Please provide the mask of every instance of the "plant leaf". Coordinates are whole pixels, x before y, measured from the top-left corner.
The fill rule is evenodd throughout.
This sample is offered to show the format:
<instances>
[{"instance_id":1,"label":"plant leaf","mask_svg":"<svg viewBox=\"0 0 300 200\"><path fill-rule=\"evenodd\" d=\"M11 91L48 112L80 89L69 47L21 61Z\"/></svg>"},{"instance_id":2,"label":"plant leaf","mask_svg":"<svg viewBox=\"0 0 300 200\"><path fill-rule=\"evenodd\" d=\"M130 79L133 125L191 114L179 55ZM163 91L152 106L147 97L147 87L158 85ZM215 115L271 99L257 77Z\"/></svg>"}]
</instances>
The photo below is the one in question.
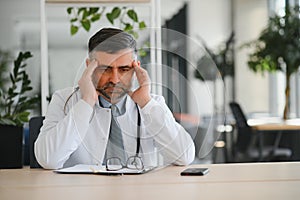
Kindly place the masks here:
<instances>
[{"instance_id":1,"label":"plant leaf","mask_svg":"<svg viewBox=\"0 0 300 200\"><path fill-rule=\"evenodd\" d=\"M91 20L85 19L80 21L82 22L81 23L83 27L86 31L89 31L91 26L90 21Z\"/></svg>"},{"instance_id":2,"label":"plant leaf","mask_svg":"<svg viewBox=\"0 0 300 200\"><path fill-rule=\"evenodd\" d=\"M77 15L80 15L81 12L85 12L83 11L86 10L86 8L84 7L80 7L77 12Z\"/></svg>"},{"instance_id":3,"label":"plant leaf","mask_svg":"<svg viewBox=\"0 0 300 200\"><path fill-rule=\"evenodd\" d=\"M114 24L114 20L111 13L107 13L106 16L109 22L113 25Z\"/></svg>"},{"instance_id":4,"label":"plant leaf","mask_svg":"<svg viewBox=\"0 0 300 200\"><path fill-rule=\"evenodd\" d=\"M15 83L15 81L12 74L10 72L10 80L11 80L14 85Z\"/></svg>"},{"instance_id":5,"label":"plant leaf","mask_svg":"<svg viewBox=\"0 0 300 200\"><path fill-rule=\"evenodd\" d=\"M91 19L91 22L94 22L99 20L101 16L101 14L99 13L95 14L94 14Z\"/></svg>"},{"instance_id":6,"label":"plant leaf","mask_svg":"<svg viewBox=\"0 0 300 200\"><path fill-rule=\"evenodd\" d=\"M139 22L139 29L143 29L146 28L146 25L144 21L140 21L142 22Z\"/></svg>"},{"instance_id":7,"label":"plant leaf","mask_svg":"<svg viewBox=\"0 0 300 200\"><path fill-rule=\"evenodd\" d=\"M113 18L114 19L118 18L120 16L121 10L119 7L114 7L111 13L111 14Z\"/></svg>"},{"instance_id":8,"label":"plant leaf","mask_svg":"<svg viewBox=\"0 0 300 200\"><path fill-rule=\"evenodd\" d=\"M18 75L19 68L20 64L20 62L16 61L14 61L14 65L13 74L15 79Z\"/></svg>"},{"instance_id":9,"label":"plant leaf","mask_svg":"<svg viewBox=\"0 0 300 200\"><path fill-rule=\"evenodd\" d=\"M74 17L76 18L73 18L69 21L72 23L76 22L78 19L79 18Z\"/></svg>"},{"instance_id":10,"label":"plant leaf","mask_svg":"<svg viewBox=\"0 0 300 200\"><path fill-rule=\"evenodd\" d=\"M26 101L27 97L21 97L20 99L19 97L19 102L23 102Z\"/></svg>"},{"instance_id":11,"label":"plant leaf","mask_svg":"<svg viewBox=\"0 0 300 200\"><path fill-rule=\"evenodd\" d=\"M70 15L73 9L73 7L68 7L67 9L67 13Z\"/></svg>"},{"instance_id":12,"label":"plant leaf","mask_svg":"<svg viewBox=\"0 0 300 200\"><path fill-rule=\"evenodd\" d=\"M0 118L0 124L9 125L16 125L16 124L13 120L6 118Z\"/></svg>"},{"instance_id":13,"label":"plant leaf","mask_svg":"<svg viewBox=\"0 0 300 200\"><path fill-rule=\"evenodd\" d=\"M131 9L127 11L127 14L129 17L130 18L135 22L138 22L138 17L136 12L132 9Z\"/></svg>"},{"instance_id":14,"label":"plant leaf","mask_svg":"<svg viewBox=\"0 0 300 200\"><path fill-rule=\"evenodd\" d=\"M89 15L90 15L88 10L85 8L83 11L82 20L86 19Z\"/></svg>"},{"instance_id":15,"label":"plant leaf","mask_svg":"<svg viewBox=\"0 0 300 200\"><path fill-rule=\"evenodd\" d=\"M22 57L22 61L25 59L27 59L33 56L31 53L31 52L28 51L24 53Z\"/></svg>"},{"instance_id":16,"label":"plant leaf","mask_svg":"<svg viewBox=\"0 0 300 200\"><path fill-rule=\"evenodd\" d=\"M78 26L76 26L72 24L70 29L71 35L75 35L78 31Z\"/></svg>"},{"instance_id":17,"label":"plant leaf","mask_svg":"<svg viewBox=\"0 0 300 200\"><path fill-rule=\"evenodd\" d=\"M114 7L111 12L106 14L107 19L108 19L111 24L114 24L114 20L119 17L121 13L121 9L118 7Z\"/></svg>"},{"instance_id":18,"label":"plant leaf","mask_svg":"<svg viewBox=\"0 0 300 200\"><path fill-rule=\"evenodd\" d=\"M130 32L129 31L133 30L133 26L131 24L127 23L125 23L125 26L124 31Z\"/></svg>"},{"instance_id":19,"label":"plant leaf","mask_svg":"<svg viewBox=\"0 0 300 200\"><path fill-rule=\"evenodd\" d=\"M89 12L91 14L97 13L99 9L99 7L90 7Z\"/></svg>"},{"instance_id":20,"label":"plant leaf","mask_svg":"<svg viewBox=\"0 0 300 200\"><path fill-rule=\"evenodd\" d=\"M30 120L28 118L30 113L28 112L20 112L22 113L18 113L16 117L19 121L23 122L27 122Z\"/></svg>"}]
</instances>

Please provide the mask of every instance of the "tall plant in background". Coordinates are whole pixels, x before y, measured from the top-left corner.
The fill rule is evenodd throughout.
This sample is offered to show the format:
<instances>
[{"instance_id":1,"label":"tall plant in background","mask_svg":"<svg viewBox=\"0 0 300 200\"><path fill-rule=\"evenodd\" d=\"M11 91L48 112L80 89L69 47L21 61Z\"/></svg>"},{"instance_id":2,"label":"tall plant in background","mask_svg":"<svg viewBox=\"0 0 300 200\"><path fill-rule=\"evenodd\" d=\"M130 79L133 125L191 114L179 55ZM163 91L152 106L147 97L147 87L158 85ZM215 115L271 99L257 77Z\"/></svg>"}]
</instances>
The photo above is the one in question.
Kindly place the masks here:
<instances>
[{"instance_id":1,"label":"tall plant in background","mask_svg":"<svg viewBox=\"0 0 300 200\"><path fill-rule=\"evenodd\" d=\"M28 96L27 92L32 91L31 82L29 79L28 75L25 70L27 64L23 63L29 58L33 55L29 52L20 52L18 56L14 62L14 66L12 71L10 74L10 85L6 88L3 84L3 87L0 87L0 124L10 125L21 126L26 122L28 122L29 110L35 107L39 101L39 96Z\"/></svg>"},{"instance_id":2,"label":"tall plant in background","mask_svg":"<svg viewBox=\"0 0 300 200\"><path fill-rule=\"evenodd\" d=\"M267 27L262 31L258 39L245 45L249 47L254 47L254 52L249 55L249 59L248 64L251 70L255 72L262 72L262 73L266 71L270 72L281 71L285 73L286 84L285 93L285 105L283 115L283 119L288 119L290 96L290 81L291 75L299 69L300 63L300 29L299 6L292 8L287 5L284 16L275 15L274 17L270 17L268 23Z\"/></svg>"}]
</instances>

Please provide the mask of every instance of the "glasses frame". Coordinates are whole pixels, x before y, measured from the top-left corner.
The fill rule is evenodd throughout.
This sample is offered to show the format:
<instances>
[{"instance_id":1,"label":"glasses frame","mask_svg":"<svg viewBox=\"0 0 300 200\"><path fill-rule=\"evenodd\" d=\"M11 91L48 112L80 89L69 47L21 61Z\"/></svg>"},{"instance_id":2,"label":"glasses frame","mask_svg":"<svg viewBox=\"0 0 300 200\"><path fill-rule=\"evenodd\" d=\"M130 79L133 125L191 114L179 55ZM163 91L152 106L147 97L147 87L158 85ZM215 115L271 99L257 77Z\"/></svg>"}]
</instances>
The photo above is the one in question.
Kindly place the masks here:
<instances>
[{"instance_id":1,"label":"glasses frame","mask_svg":"<svg viewBox=\"0 0 300 200\"><path fill-rule=\"evenodd\" d=\"M127 165L124 165L119 157L113 157L106 159L106 170L109 171L117 171L125 168L129 169L138 170L142 170L144 169L144 165L141 157L136 155L132 156L131 156L127 159L126 164ZM120 163L120 168L114 169L109 168L109 165L108 164L110 159L115 159L119 161ZM141 164L141 167L137 167L137 166L136 164L135 167L136 165L135 169L134 167L130 167L128 166L133 165L135 164L131 164L129 163L130 159L133 159L133 162L136 162L136 159L139 159Z\"/></svg>"}]
</instances>

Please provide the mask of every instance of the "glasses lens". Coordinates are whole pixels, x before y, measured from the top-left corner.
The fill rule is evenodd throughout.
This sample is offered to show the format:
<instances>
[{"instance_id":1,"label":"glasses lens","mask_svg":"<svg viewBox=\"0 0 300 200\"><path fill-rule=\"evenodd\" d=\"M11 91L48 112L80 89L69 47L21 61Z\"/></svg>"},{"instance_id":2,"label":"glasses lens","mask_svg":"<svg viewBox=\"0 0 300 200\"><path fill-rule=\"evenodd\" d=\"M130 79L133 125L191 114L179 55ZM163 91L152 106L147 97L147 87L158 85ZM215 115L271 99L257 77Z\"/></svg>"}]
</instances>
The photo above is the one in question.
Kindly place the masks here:
<instances>
[{"instance_id":1,"label":"glasses lens","mask_svg":"<svg viewBox=\"0 0 300 200\"><path fill-rule=\"evenodd\" d=\"M136 156L132 156L134 157L129 157L127 163L127 168L134 169L142 170L144 167L143 163L141 158Z\"/></svg>"},{"instance_id":2,"label":"glasses lens","mask_svg":"<svg viewBox=\"0 0 300 200\"><path fill-rule=\"evenodd\" d=\"M118 158L109 158L108 160L107 158L106 169L110 171L114 171L119 170L123 168L122 165L121 160Z\"/></svg>"}]
</instances>

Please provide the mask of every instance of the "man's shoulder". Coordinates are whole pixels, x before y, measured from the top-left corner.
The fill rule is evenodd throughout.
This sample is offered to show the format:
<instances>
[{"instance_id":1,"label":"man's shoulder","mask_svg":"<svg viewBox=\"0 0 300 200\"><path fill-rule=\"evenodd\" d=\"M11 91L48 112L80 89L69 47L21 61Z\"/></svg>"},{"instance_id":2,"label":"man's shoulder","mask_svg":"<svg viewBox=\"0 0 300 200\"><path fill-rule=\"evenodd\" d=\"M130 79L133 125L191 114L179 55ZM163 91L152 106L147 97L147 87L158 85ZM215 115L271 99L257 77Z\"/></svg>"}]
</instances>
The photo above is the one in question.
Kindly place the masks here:
<instances>
[{"instance_id":1,"label":"man's shoulder","mask_svg":"<svg viewBox=\"0 0 300 200\"><path fill-rule=\"evenodd\" d=\"M77 87L67 87L65 88L56 90L53 95L55 96L59 96L61 98L65 99L70 97L70 95L75 96L79 95L74 93L77 93L78 89Z\"/></svg>"},{"instance_id":2,"label":"man's shoulder","mask_svg":"<svg viewBox=\"0 0 300 200\"><path fill-rule=\"evenodd\" d=\"M151 97L155 100L160 101L164 101L164 97L161 95L159 95L151 93Z\"/></svg>"},{"instance_id":3,"label":"man's shoulder","mask_svg":"<svg viewBox=\"0 0 300 200\"><path fill-rule=\"evenodd\" d=\"M76 90L78 89L74 87L67 87L65 88L59 89L55 91L55 93L62 94L70 94Z\"/></svg>"}]
</instances>

